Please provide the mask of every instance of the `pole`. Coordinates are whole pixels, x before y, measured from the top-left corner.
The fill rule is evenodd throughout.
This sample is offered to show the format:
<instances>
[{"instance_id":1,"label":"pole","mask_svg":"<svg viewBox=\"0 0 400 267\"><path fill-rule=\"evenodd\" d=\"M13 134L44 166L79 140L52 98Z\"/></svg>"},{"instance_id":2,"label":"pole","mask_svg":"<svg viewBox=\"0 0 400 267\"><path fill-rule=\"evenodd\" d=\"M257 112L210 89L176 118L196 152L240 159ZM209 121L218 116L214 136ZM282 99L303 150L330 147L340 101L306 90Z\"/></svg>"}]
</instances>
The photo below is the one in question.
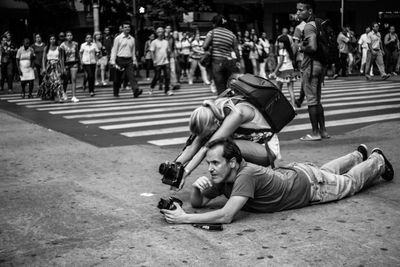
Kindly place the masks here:
<instances>
[{"instance_id":1,"label":"pole","mask_svg":"<svg viewBox=\"0 0 400 267\"><path fill-rule=\"evenodd\" d=\"M341 6L340 10L341 14L341 28L343 28L344 24L344 0L341 0Z\"/></svg>"},{"instance_id":2,"label":"pole","mask_svg":"<svg viewBox=\"0 0 400 267\"><path fill-rule=\"evenodd\" d=\"M132 0L133 12L132 23L133 29L134 27L134 32L136 32L137 22L137 9L136 0Z\"/></svg>"},{"instance_id":3,"label":"pole","mask_svg":"<svg viewBox=\"0 0 400 267\"><path fill-rule=\"evenodd\" d=\"M93 3L93 16L94 30L95 32L100 31L99 14L99 5L97 0L94 0Z\"/></svg>"}]
</instances>

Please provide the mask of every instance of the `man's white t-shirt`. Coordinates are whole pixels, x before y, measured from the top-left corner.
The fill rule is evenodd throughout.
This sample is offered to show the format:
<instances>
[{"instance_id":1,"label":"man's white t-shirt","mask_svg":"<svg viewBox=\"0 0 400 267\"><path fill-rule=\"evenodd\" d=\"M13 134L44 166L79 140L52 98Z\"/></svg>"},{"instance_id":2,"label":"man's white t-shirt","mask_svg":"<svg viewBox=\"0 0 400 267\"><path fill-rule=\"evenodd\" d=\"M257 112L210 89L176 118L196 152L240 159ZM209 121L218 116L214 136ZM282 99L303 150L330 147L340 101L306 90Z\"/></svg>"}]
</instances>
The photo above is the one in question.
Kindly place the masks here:
<instances>
[{"instance_id":1,"label":"man's white t-shirt","mask_svg":"<svg viewBox=\"0 0 400 267\"><path fill-rule=\"evenodd\" d=\"M149 50L154 53L153 63L156 67L157 66L169 64L168 54L169 44L167 40L163 39L163 40L156 39L151 42Z\"/></svg>"},{"instance_id":2,"label":"man's white t-shirt","mask_svg":"<svg viewBox=\"0 0 400 267\"><path fill-rule=\"evenodd\" d=\"M381 36L379 32L375 33L376 32L372 31L366 36L368 37L367 42L367 43L371 43L372 49L380 50L381 38Z\"/></svg>"}]
</instances>

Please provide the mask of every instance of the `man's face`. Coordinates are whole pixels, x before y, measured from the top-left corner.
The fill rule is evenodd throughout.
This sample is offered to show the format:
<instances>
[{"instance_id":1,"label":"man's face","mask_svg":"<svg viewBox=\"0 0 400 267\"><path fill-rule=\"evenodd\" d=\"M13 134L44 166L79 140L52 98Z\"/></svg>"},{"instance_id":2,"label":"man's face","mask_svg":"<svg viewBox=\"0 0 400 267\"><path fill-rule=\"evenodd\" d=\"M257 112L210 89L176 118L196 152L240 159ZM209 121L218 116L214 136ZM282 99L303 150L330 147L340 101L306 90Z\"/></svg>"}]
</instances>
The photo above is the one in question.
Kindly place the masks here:
<instances>
[{"instance_id":1,"label":"man's face","mask_svg":"<svg viewBox=\"0 0 400 267\"><path fill-rule=\"evenodd\" d=\"M206 157L206 161L208 165L208 170L211 176L211 181L215 184L219 184L223 182L231 175L232 169L229 162L223 157L223 146L221 145L217 145L209 150L207 153Z\"/></svg>"},{"instance_id":2,"label":"man's face","mask_svg":"<svg viewBox=\"0 0 400 267\"><path fill-rule=\"evenodd\" d=\"M130 32L130 25L124 24L123 27L123 31L125 34L129 34Z\"/></svg>"},{"instance_id":3,"label":"man's face","mask_svg":"<svg viewBox=\"0 0 400 267\"><path fill-rule=\"evenodd\" d=\"M169 35L170 34L172 30L171 26L166 26L165 31L166 35Z\"/></svg>"},{"instance_id":4,"label":"man's face","mask_svg":"<svg viewBox=\"0 0 400 267\"><path fill-rule=\"evenodd\" d=\"M105 35L109 35L110 31L109 28L105 28L104 31Z\"/></svg>"},{"instance_id":5,"label":"man's face","mask_svg":"<svg viewBox=\"0 0 400 267\"><path fill-rule=\"evenodd\" d=\"M164 29L160 28L158 29L157 30L157 34L158 38L160 38L164 37Z\"/></svg>"},{"instance_id":6,"label":"man's face","mask_svg":"<svg viewBox=\"0 0 400 267\"><path fill-rule=\"evenodd\" d=\"M308 7L304 4L300 3L298 3L296 7L297 8L297 12L296 14L297 16L300 21L306 21L309 17L311 14L311 10L306 8Z\"/></svg>"},{"instance_id":7,"label":"man's face","mask_svg":"<svg viewBox=\"0 0 400 267\"><path fill-rule=\"evenodd\" d=\"M367 27L365 31L367 34L371 31L371 28L369 27Z\"/></svg>"},{"instance_id":8,"label":"man's face","mask_svg":"<svg viewBox=\"0 0 400 267\"><path fill-rule=\"evenodd\" d=\"M392 26L390 28L390 33L394 34L395 32L395 28L396 27Z\"/></svg>"},{"instance_id":9,"label":"man's face","mask_svg":"<svg viewBox=\"0 0 400 267\"><path fill-rule=\"evenodd\" d=\"M377 32L379 31L379 24L375 23L377 24L374 24L373 29L376 33Z\"/></svg>"}]
</instances>

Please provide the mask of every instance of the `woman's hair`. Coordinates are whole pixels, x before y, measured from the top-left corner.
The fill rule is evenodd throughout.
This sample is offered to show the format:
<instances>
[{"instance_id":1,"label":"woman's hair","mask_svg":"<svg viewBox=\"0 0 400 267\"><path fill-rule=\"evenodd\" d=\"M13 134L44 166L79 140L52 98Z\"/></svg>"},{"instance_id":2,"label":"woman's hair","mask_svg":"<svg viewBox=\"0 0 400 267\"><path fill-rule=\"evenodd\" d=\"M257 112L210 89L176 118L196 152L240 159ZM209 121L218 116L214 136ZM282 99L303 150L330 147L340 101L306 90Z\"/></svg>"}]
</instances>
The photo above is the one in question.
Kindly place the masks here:
<instances>
[{"instance_id":1,"label":"woman's hair","mask_svg":"<svg viewBox=\"0 0 400 267\"><path fill-rule=\"evenodd\" d=\"M202 106L195 109L191 115L189 125L190 131L197 136L201 135L206 136L212 133L215 129L218 124L218 121L222 121L224 116L220 112L215 104L212 100L205 100Z\"/></svg>"},{"instance_id":2,"label":"woman's hair","mask_svg":"<svg viewBox=\"0 0 400 267\"><path fill-rule=\"evenodd\" d=\"M222 15L217 15L213 17L212 21L216 28L217 27L224 27L224 26L227 22L226 18Z\"/></svg>"},{"instance_id":3,"label":"woman's hair","mask_svg":"<svg viewBox=\"0 0 400 267\"><path fill-rule=\"evenodd\" d=\"M56 35L52 34L51 33L48 37L48 41L45 48L44 54L47 54L50 48L50 39L52 38L56 39L55 40L56 43L57 41Z\"/></svg>"},{"instance_id":4,"label":"woman's hair","mask_svg":"<svg viewBox=\"0 0 400 267\"><path fill-rule=\"evenodd\" d=\"M287 52L289 54L289 58L293 61L294 59L294 55L289 38L286 36L284 35L278 38L278 42L282 42L284 44L284 48Z\"/></svg>"},{"instance_id":5,"label":"woman's hair","mask_svg":"<svg viewBox=\"0 0 400 267\"><path fill-rule=\"evenodd\" d=\"M97 41L97 36L103 37L102 36L102 35L100 31L95 31L93 34L93 40L96 41Z\"/></svg>"}]
</instances>

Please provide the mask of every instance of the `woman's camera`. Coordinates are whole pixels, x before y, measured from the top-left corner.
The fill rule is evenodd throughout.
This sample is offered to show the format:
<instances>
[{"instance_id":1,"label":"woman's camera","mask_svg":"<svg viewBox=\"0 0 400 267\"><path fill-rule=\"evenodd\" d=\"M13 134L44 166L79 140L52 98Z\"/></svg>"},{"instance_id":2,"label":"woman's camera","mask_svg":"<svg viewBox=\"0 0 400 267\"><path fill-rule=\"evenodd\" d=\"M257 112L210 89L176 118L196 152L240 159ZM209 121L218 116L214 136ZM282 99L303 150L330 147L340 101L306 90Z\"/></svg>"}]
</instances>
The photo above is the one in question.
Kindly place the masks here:
<instances>
[{"instance_id":1,"label":"woman's camera","mask_svg":"<svg viewBox=\"0 0 400 267\"><path fill-rule=\"evenodd\" d=\"M162 183L173 186L174 187L179 187L180 184L183 176L184 171L184 167L182 163L178 162L170 162L166 161L168 162L162 163L159 167L159 173L163 175L162 179Z\"/></svg>"}]
</instances>

